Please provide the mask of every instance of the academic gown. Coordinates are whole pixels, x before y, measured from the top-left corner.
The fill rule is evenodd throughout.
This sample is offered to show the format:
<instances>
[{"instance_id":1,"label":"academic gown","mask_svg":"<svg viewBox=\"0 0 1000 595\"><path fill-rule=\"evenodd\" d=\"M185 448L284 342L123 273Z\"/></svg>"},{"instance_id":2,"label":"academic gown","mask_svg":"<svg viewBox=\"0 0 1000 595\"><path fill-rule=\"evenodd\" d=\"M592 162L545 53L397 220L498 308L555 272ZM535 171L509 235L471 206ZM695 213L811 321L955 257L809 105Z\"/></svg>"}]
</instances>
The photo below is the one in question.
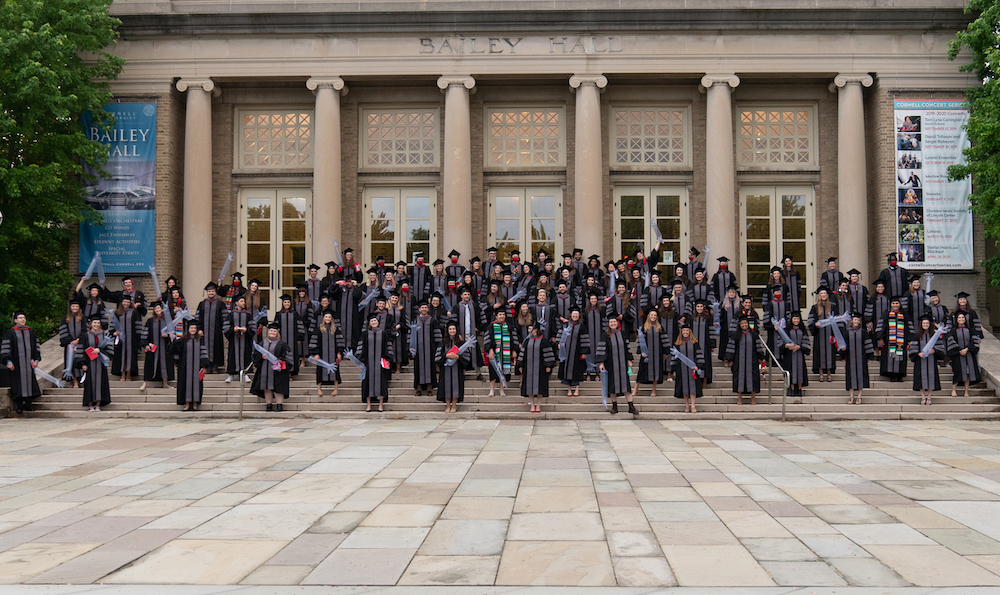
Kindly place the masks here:
<instances>
[{"instance_id":1,"label":"academic gown","mask_svg":"<svg viewBox=\"0 0 1000 595\"><path fill-rule=\"evenodd\" d=\"M909 274L906 270L898 266L893 267L888 267L882 270L877 280L883 282L888 296L901 296L907 290Z\"/></svg>"},{"instance_id":2,"label":"academic gown","mask_svg":"<svg viewBox=\"0 0 1000 595\"><path fill-rule=\"evenodd\" d=\"M379 328L364 331L356 345L355 355L366 367L366 377L362 384L362 403L371 398L381 399L385 403L388 399L388 388L390 373L389 362L393 360L392 345L393 332Z\"/></svg>"},{"instance_id":3,"label":"academic gown","mask_svg":"<svg viewBox=\"0 0 1000 595\"><path fill-rule=\"evenodd\" d=\"M261 398L265 397L265 391L270 390L285 397L289 397L290 375L289 371L292 367L295 356L293 351L284 340L280 339L271 340L265 336L259 345L277 357L279 369L277 369L260 353L255 349L253 353L253 359L256 370L251 387L251 392Z\"/></svg>"},{"instance_id":4,"label":"academic gown","mask_svg":"<svg viewBox=\"0 0 1000 595\"><path fill-rule=\"evenodd\" d=\"M720 310L719 349L718 359L722 362L725 358L725 348L728 344L730 335L734 333L738 325L739 313L740 311L739 298L731 300L724 298L719 305Z\"/></svg>"},{"instance_id":5,"label":"academic gown","mask_svg":"<svg viewBox=\"0 0 1000 595\"><path fill-rule=\"evenodd\" d=\"M224 366L225 360L223 323L227 313L224 301L216 298L203 300L197 307L197 316L204 334L204 340L209 359L209 363L206 367L211 370L217 369Z\"/></svg>"},{"instance_id":6,"label":"academic gown","mask_svg":"<svg viewBox=\"0 0 1000 595\"><path fill-rule=\"evenodd\" d=\"M672 370L674 374L674 397L682 398L686 395L693 395L700 398L703 393L703 379L692 375L694 370L680 359L675 357L672 362ZM682 339L680 344L675 346L680 353L697 364L699 368L703 369L706 361L706 356L700 344L695 341Z\"/></svg>"},{"instance_id":7,"label":"academic gown","mask_svg":"<svg viewBox=\"0 0 1000 595\"><path fill-rule=\"evenodd\" d=\"M981 323L976 311L970 308L962 309L956 309L952 314L951 312L951 323L954 327L957 323L957 314L962 313L966 315L967 326L981 338L984 337Z\"/></svg>"},{"instance_id":8,"label":"academic gown","mask_svg":"<svg viewBox=\"0 0 1000 595\"><path fill-rule=\"evenodd\" d=\"M955 325L947 335L947 350L950 357L953 373L953 384L959 384L969 380L970 386L982 381L981 371L978 362L978 356L981 340L969 326L960 326ZM969 349L965 356L959 353L963 349Z\"/></svg>"},{"instance_id":9,"label":"academic gown","mask_svg":"<svg viewBox=\"0 0 1000 595\"><path fill-rule=\"evenodd\" d=\"M565 343L565 349L566 357L565 361L560 361L558 369L558 377L562 383L571 386L577 386L584 378L587 368L586 356L590 351L590 342L585 323L580 321L567 323L570 333ZM560 341L563 336L560 334Z\"/></svg>"},{"instance_id":10,"label":"academic gown","mask_svg":"<svg viewBox=\"0 0 1000 595\"><path fill-rule=\"evenodd\" d=\"M91 298L89 288L75 293L73 300L81 304L83 315L85 321L95 314L103 314L106 307L99 295L97 298Z\"/></svg>"},{"instance_id":11,"label":"academic gown","mask_svg":"<svg viewBox=\"0 0 1000 595\"><path fill-rule=\"evenodd\" d=\"M937 362L946 355L944 336L938 339L928 356L923 358L919 357L919 353L926 346L933 334L930 330L919 332L909 343L908 353L914 364L913 379L913 390L930 390L935 391L941 389Z\"/></svg>"},{"instance_id":12,"label":"academic gown","mask_svg":"<svg viewBox=\"0 0 1000 595\"><path fill-rule=\"evenodd\" d=\"M257 329L257 324L253 320L253 313L247 310L234 310L226 316L223 329L224 335L228 340L228 357L227 374L237 377L241 370L246 369L252 361L253 351L252 345ZM246 328L246 331L235 332L236 327Z\"/></svg>"},{"instance_id":13,"label":"academic gown","mask_svg":"<svg viewBox=\"0 0 1000 595\"><path fill-rule=\"evenodd\" d=\"M808 386L808 370L805 357L811 353L811 343L808 331L803 326L793 327L789 324L786 331L793 343L802 348L798 350L784 348L784 341L779 338L778 349L775 353L781 358L782 366L790 375L790 384L795 385Z\"/></svg>"},{"instance_id":14,"label":"academic gown","mask_svg":"<svg viewBox=\"0 0 1000 595\"><path fill-rule=\"evenodd\" d=\"M458 333L463 337L477 337L476 341L468 351L469 358L462 358L460 363L466 370L478 369L483 363L483 354L478 339L479 329L486 327L486 318L483 311L475 300L471 299L467 302L461 301L454 305L451 319L458 323Z\"/></svg>"},{"instance_id":15,"label":"academic gown","mask_svg":"<svg viewBox=\"0 0 1000 595\"><path fill-rule=\"evenodd\" d=\"M484 347L487 353L492 352L495 359L504 375L506 381L509 381L514 367L515 357L519 353L520 346L516 329L510 322L499 323L494 321L487 326L484 336ZM499 377L492 365L488 365L491 381L500 381Z\"/></svg>"},{"instance_id":16,"label":"academic gown","mask_svg":"<svg viewBox=\"0 0 1000 595\"><path fill-rule=\"evenodd\" d=\"M398 363L401 365L407 365L409 361L408 339L409 327L409 317L404 308L397 309L390 306L386 312L385 323L382 328L394 330L393 349L394 358L393 363Z\"/></svg>"},{"instance_id":17,"label":"academic gown","mask_svg":"<svg viewBox=\"0 0 1000 595\"><path fill-rule=\"evenodd\" d=\"M517 373L521 374L520 392L522 396L539 395L547 398L549 390L548 385L550 371L556 362L556 357L549 341L540 336L531 336L520 343L520 350L516 363Z\"/></svg>"},{"instance_id":18,"label":"academic gown","mask_svg":"<svg viewBox=\"0 0 1000 595\"><path fill-rule=\"evenodd\" d=\"M342 355L346 346L343 335L340 330L334 326L333 332L328 328L326 332L317 327L315 332L311 336L309 343L309 356L316 356L329 363L337 363L337 355ZM331 373L327 368L316 365L316 383L322 385L331 385L342 382L339 365L336 373Z\"/></svg>"},{"instance_id":19,"label":"academic gown","mask_svg":"<svg viewBox=\"0 0 1000 595\"><path fill-rule=\"evenodd\" d=\"M637 334L636 354L639 358L637 384L658 384L663 381L665 376L671 365L670 358L670 349L672 345L671 334L665 327L661 326L659 330L652 326L648 329L639 328L637 332L643 334L648 352L644 358Z\"/></svg>"},{"instance_id":20,"label":"academic gown","mask_svg":"<svg viewBox=\"0 0 1000 595\"><path fill-rule=\"evenodd\" d=\"M171 337L166 337L161 334L165 332L170 333L173 329L166 328L165 318L153 316L147 321L143 330L141 342L143 346L151 346L156 348L145 352L143 376L144 381L172 381L174 377L174 360L170 353Z\"/></svg>"},{"instance_id":21,"label":"academic gown","mask_svg":"<svg viewBox=\"0 0 1000 595\"><path fill-rule=\"evenodd\" d=\"M86 351L89 347L98 350L99 345L103 342L106 336L103 331L96 333L89 331L85 334L77 353L78 366L87 366L83 383L84 388L83 401L83 406L88 406L96 402L103 406L111 403L108 368L99 356L91 360ZM100 352L110 359L114 351L113 340L109 337L104 348L99 348Z\"/></svg>"},{"instance_id":22,"label":"academic gown","mask_svg":"<svg viewBox=\"0 0 1000 595\"><path fill-rule=\"evenodd\" d=\"M360 287L352 287L348 285L335 285L335 295L330 297L337 303L336 313L337 311L338 326L341 330L348 345L356 344L364 325L358 310L358 305L361 301L362 291Z\"/></svg>"},{"instance_id":23,"label":"academic gown","mask_svg":"<svg viewBox=\"0 0 1000 595\"><path fill-rule=\"evenodd\" d=\"M726 360L732 362L732 374L733 392L740 394L756 393L760 392L760 371L759 362L765 358L765 353L759 336L756 331L750 330L744 331L739 330L731 336L726 351Z\"/></svg>"},{"instance_id":24,"label":"academic gown","mask_svg":"<svg viewBox=\"0 0 1000 595\"><path fill-rule=\"evenodd\" d=\"M768 332L767 337L767 343L772 352L777 355L782 342L780 334L771 321L773 318L779 321L779 325L783 321L789 326L788 321L789 313L787 301L783 298L779 300L775 300L773 298L763 303L763 318L762 323Z\"/></svg>"},{"instance_id":25,"label":"academic gown","mask_svg":"<svg viewBox=\"0 0 1000 595\"><path fill-rule=\"evenodd\" d=\"M872 339L863 326L859 328L848 328L843 332L847 350L841 353L845 364L845 389L850 390L869 388L870 384L868 366L868 362L874 355L874 348Z\"/></svg>"},{"instance_id":26,"label":"academic gown","mask_svg":"<svg viewBox=\"0 0 1000 595\"><path fill-rule=\"evenodd\" d=\"M143 329L140 314L134 309L127 309L120 315L115 314L123 333L119 338L118 344L114 348L114 357L112 365L112 375L122 375L127 371L134 375L138 375L138 354L141 348L141 341Z\"/></svg>"},{"instance_id":27,"label":"academic gown","mask_svg":"<svg viewBox=\"0 0 1000 595\"><path fill-rule=\"evenodd\" d=\"M731 284L738 284L736 277L731 271L720 269L713 276L711 282L713 292L717 299L721 300L726 295L728 288Z\"/></svg>"},{"instance_id":28,"label":"academic gown","mask_svg":"<svg viewBox=\"0 0 1000 595\"><path fill-rule=\"evenodd\" d=\"M190 339L188 334L173 341L170 345L170 353L177 357L177 378L176 405L182 405L189 403L201 403L204 390L201 372L209 363L208 351L204 337Z\"/></svg>"},{"instance_id":29,"label":"academic gown","mask_svg":"<svg viewBox=\"0 0 1000 595\"><path fill-rule=\"evenodd\" d=\"M424 386L429 385L433 388L437 388L437 372L435 364L435 358L437 347L442 342L442 332L440 326L433 316L418 316L414 320L415 328L411 328L410 332L416 335L416 339L410 339L408 343L416 341L416 353L412 354L414 362L413 375L414 389L419 390Z\"/></svg>"},{"instance_id":30,"label":"academic gown","mask_svg":"<svg viewBox=\"0 0 1000 595\"><path fill-rule=\"evenodd\" d=\"M908 292L901 298L902 311L907 312L908 328L913 332L920 327L920 320L924 314L928 311L928 307L926 303L926 292L922 289Z\"/></svg>"},{"instance_id":31,"label":"academic gown","mask_svg":"<svg viewBox=\"0 0 1000 595\"><path fill-rule=\"evenodd\" d=\"M819 313L817 305L812 305L807 320L807 325L813 337L812 369L813 373L820 373L820 370L833 370L836 366L836 345L830 341L834 336L831 326L821 327L817 324L822 318ZM829 316L837 316L835 303L831 300Z\"/></svg>"},{"instance_id":32,"label":"academic gown","mask_svg":"<svg viewBox=\"0 0 1000 595\"><path fill-rule=\"evenodd\" d=\"M30 327L13 326L6 331L0 344L0 363L7 365L13 362L14 370L9 374L11 385L11 397L23 405L29 405L33 399L42 395L31 362L41 362L40 344L34 329Z\"/></svg>"},{"instance_id":33,"label":"academic gown","mask_svg":"<svg viewBox=\"0 0 1000 595\"><path fill-rule=\"evenodd\" d=\"M443 402L447 399L455 399L459 402L464 402L464 371L470 364L472 348L460 354L457 362L449 366L444 364L448 361L447 354L453 347L457 349L461 346L465 339L459 335L457 342L447 338L437 346L435 354L435 363L439 367L438 390L435 396L437 400Z\"/></svg>"},{"instance_id":34,"label":"academic gown","mask_svg":"<svg viewBox=\"0 0 1000 595\"><path fill-rule=\"evenodd\" d=\"M884 346L881 352L880 375L889 377L902 378L907 374L907 324L906 315L902 310L895 312L889 310L883 317L875 331L875 337L884 341Z\"/></svg>"},{"instance_id":35,"label":"academic gown","mask_svg":"<svg viewBox=\"0 0 1000 595\"><path fill-rule=\"evenodd\" d=\"M703 381L704 384L711 384L714 379L713 361L711 355L713 350L717 348L717 341L714 331L714 317L708 314L707 309L705 315L700 318L697 314L693 314L690 320L692 328L692 333L703 352L705 359L702 368L704 372Z\"/></svg>"},{"instance_id":36,"label":"academic gown","mask_svg":"<svg viewBox=\"0 0 1000 595\"><path fill-rule=\"evenodd\" d=\"M69 368L75 378L79 379L83 372L75 367L74 363L76 358L76 345L71 352L70 348L72 341L79 339L86 332L87 318L80 320L71 319L62 323L59 328L60 344L63 349L64 359L69 361Z\"/></svg>"},{"instance_id":37,"label":"academic gown","mask_svg":"<svg viewBox=\"0 0 1000 595\"><path fill-rule=\"evenodd\" d=\"M621 329L613 331L608 331L602 335L598 344L595 362L599 364L603 363L605 368L608 372L608 395L631 393L631 386L628 368L632 360L632 355L627 337Z\"/></svg>"},{"instance_id":38,"label":"academic gown","mask_svg":"<svg viewBox=\"0 0 1000 595\"><path fill-rule=\"evenodd\" d=\"M292 309L279 311L275 316L275 322L280 323L280 334L281 340L285 343L288 350L290 359L288 368L286 372L293 376L298 374L299 370L299 360L304 351L299 351L299 345L304 346L301 339L306 336L306 330L303 322L293 307Z\"/></svg>"},{"instance_id":39,"label":"academic gown","mask_svg":"<svg viewBox=\"0 0 1000 595\"><path fill-rule=\"evenodd\" d=\"M802 285L801 278L796 268L787 269L783 267L782 273L787 289L788 302L790 311L801 310L801 299L800 297Z\"/></svg>"}]
</instances>

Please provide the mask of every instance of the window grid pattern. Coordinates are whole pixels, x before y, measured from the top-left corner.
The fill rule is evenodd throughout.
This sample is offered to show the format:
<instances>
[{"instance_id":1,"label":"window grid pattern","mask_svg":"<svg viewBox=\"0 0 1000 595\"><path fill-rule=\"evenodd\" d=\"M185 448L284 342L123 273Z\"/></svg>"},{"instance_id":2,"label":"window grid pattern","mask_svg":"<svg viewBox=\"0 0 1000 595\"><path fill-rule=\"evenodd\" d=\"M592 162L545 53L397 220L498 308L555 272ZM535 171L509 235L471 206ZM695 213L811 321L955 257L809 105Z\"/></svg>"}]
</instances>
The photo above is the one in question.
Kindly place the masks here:
<instances>
[{"instance_id":1,"label":"window grid pattern","mask_svg":"<svg viewBox=\"0 0 1000 595\"><path fill-rule=\"evenodd\" d=\"M629 108L631 109L613 109L613 131L614 160L617 165L650 166L683 165L688 163L688 157L686 136L688 131L686 109Z\"/></svg>"},{"instance_id":2,"label":"window grid pattern","mask_svg":"<svg viewBox=\"0 0 1000 595\"><path fill-rule=\"evenodd\" d=\"M255 111L241 113L240 165L245 168L266 168L270 169L311 167L313 159L313 115L312 111Z\"/></svg>"},{"instance_id":3,"label":"window grid pattern","mask_svg":"<svg viewBox=\"0 0 1000 595\"><path fill-rule=\"evenodd\" d=\"M437 109L424 109L420 110L366 110L364 114L363 167L394 168L434 167L438 165L439 146L440 142L439 114Z\"/></svg>"},{"instance_id":4,"label":"window grid pattern","mask_svg":"<svg viewBox=\"0 0 1000 595\"><path fill-rule=\"evenodd\" d=\"M814 121L813 110L808 108L784 108L780 109L748 108L739 110L739 129L738 152L740 165L801 166L815 164L813 133Z\"/></svg>"},{"instance_id":5,"label":"window grid pattern","mask_svg":"<svg viewBox=\"0 0 1000 595\"><path fill-rule=\"evenodd\" d=\"M522 110L496 109L489 111L489 142L488 165L494 167L533 167L556 166L564 164L563 109L528 109Z\"/></svg>"}]
</instances>

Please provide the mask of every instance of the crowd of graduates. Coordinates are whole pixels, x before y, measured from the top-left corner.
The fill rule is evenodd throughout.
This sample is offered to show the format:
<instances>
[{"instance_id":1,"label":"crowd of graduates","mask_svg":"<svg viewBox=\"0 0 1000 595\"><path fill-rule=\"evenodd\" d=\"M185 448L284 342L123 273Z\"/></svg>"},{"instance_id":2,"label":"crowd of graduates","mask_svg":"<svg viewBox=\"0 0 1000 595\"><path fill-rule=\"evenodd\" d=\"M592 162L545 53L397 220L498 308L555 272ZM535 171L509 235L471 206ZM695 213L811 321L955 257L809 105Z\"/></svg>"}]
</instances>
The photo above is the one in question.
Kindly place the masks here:
<instances>
[{"instance_id":1,"label":"crowd of graduates","mask_svg":"<svg viewBox=\"0 0 1000 595\"><path fill-rule=\"evenodd\" d=\"M834 369L843 364L850 403L858 405L869 382L867 360L880 357L880 374L901 383L913 363L913 387L925 405L940 386L939 367L950 361L953 371L953 393L981 381L977 356L983 329L964 292L958 294L954 312L943 305L936 291L924 292L919 276L909 276L892 253L870 292L855 269L840 273L835 257L828 260L807 315L803 317L803 281L790 256L771 269L767 285L758 299L742 291L724 255L710 278L697 248L662 276L658 242L647 257L641 249L621 260L606 263L577 249L554 261L543 249L524 262L516 250L500 263L495 247L463 264L457 250L429 264L417 253L414 264L377 262L365 269L349 248L325 266L309 265L307 276L292 295L281 295L279 311L269 313L259 281L234 272L227 286L211 282L198 291L203 297L192 312L174 276L151 304L127 276L120 291L80 280L59 333L66 358L62 378L83 390L83 405L95 412L110 402L109 378L138 379L140 358L144 358L141 392L152 382L176 382L177 405L196 411L201 403L205 374L226 374L226 382L245 381L253 369L251 391L264 399L266 411L282 411L290 382L310 360L315 364L316 393L337 395L345 358L361 371L362 399L368 410L384 411L391 377L412 364L414 394L436 396L451 414L463 400L466 373L490 382L489 396L503 395L515 375L532 412L540 412L553 372L568 396L579 396L582 382L600 382L605 407L614 415L623 396L630 413L638 414L634 401L642 385L655 397L658 385L672 380L674 396L685 400L685 412L696 413L696 399L715 378L714 367L724 366L732 370L732 388L740 404L760 391L761 369L771 358L790 374L789 395L801 396L811 374L820 382L831 382ZM12 394L19 409L29 409L40 392L34 371L40 359L39 340L20 311L0 344L0 360L12 373Z\"/></svg>"}]
</instances>

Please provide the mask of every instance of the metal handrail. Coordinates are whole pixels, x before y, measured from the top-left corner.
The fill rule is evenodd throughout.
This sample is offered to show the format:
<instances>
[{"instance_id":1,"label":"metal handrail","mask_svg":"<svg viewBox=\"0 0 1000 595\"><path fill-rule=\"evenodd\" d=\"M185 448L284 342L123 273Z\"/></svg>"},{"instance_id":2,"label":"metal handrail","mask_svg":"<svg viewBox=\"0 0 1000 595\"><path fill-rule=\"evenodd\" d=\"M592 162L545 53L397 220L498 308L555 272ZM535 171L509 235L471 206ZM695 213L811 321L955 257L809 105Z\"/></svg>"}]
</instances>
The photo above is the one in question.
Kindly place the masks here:
<instances>
[{"instance_id":1,"label":"metal handrail","mask_svg":"<svg viewBox=\"0 0 1000 595\"><path fill-rule=\"evenodd\" d=\"M245 390L245 378L248 370L250 370L254 365L252 361L246 368L242 369L239 374L240 393L239 406L239 415L238 420L241 421L243 420Z\"/></svg>"},{"instance_id":2,"label":"metal handrail","mask_svg":"<svg viewBox=\"0 0 1000 595\"><path fill-rule=\"evenodd\" d=\"M787 394L790 383L790 373L784 369L765 341L761 339L761 343L770 358L768 362L768 404L771 405L772 395L772 381L773 375L771 369L771 361L773 361L775 366L780 370L783 376L783 384L785 389L782 394L782 422L786 421Z\"/></svg>"}]
</instances>

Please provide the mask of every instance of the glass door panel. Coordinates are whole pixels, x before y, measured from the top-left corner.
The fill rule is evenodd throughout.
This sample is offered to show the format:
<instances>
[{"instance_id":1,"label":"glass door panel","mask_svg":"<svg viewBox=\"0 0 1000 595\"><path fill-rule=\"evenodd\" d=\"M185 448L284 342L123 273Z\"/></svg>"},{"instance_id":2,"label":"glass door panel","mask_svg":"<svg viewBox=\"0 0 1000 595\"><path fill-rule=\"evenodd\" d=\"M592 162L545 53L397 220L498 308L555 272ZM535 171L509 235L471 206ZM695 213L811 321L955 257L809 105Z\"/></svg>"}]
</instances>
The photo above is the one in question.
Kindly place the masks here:
<instances>
[{"instance_id":1,"label":"glass door panel","mask_svg":"<svg viewBox=\"0 0 1000 595\"><path fill-rule=\"evenodd\" d=\"M687 253L687 246L684 246L682 251L682 244L686 244L687 234L682 228L682 205L687 203L679 194L662 194L654 191L652 197L655 203L657 226L664 239L660 248L661 260L658 267L662 275L669 275L664 282L673 277L673 272L669 270L671 264ZM650 241L650 249L654 246L655 236ZM652 234L652 229L647 225L646 227Z\"/></svg>"},{"instance_id":2,"label":"glass door panel","mask_svg":"<svg viewBox=\"0 0 1000 595\"><path fill-rule=\"evenodd\" d=\"M615 242L616 253L612 256L619 258L634 255L637 249L642 249L647 256L656 243L656 236L650 224L650 219L655 219L663 240L660 247L660 260L658 267L666 281L673 277L672 264L687 253L689 243L686 187L630 187L616 187L614 191L616 209Z\"/></svg>"},{"instance_id":3,"label":"glass door panel","mask_svg":"<svg viewBox=\"0 0 1000 595\"><path fill-rule=\"evenodd\" d=\"M522 252L521 262L531 262L538 251L544 249L551 256L556 256L562 251L562 219L561 190L557 188L519 188L498 187L490 189L491 220L488 242L497 248L497 258L503 262L509 262L511 253L515 250Z\"/></svg>"},{"instance_id":4,"label":"glass door panel","mask_svg":"<svg viewBox=\"0 0 1000 595\"><path fill-rule=\"evenodd\" d=\"M806 297L811 290L816 276L813 254L812 187L795 188L744 188L741 192L740 210L741 214L741 240L743 256L741 264L743 287L758 300L767 282L770 268L780 264L785 254L790 256L804 283L800 293L800 304L808 303Z\"/></svg>"},{"instance_id":5,"label":"glass door panel","mask_svg":"<svg viewBox=\"0 0 1000 595\"><path fill-rule=\"evenodd\" d=\"M405 261L410 262L415 261L413 254L417 252L424 254L430 254L430 246L432 214L431 206L432 200L428 192L424 194L409 194L404 197L406 203L405 208L406 227L405 232ZM387 257L385 262L396 262Z\"/></svg>"},{"instance_id":6,"label":"glass door panel","mask_svg":"<svg viewBox=\"0 0 1000 595\"><path fill-rule=\"evenodd\" d=\"M494 197L495 213L495 239L493 244L497 247L497 259L503 262L510 262L510 253L521 248L521 196L517 194L505 194ZM522 261L531 262L530 258L522 257Z\"/></svg>"},{"instance_id":7,"label":"glass door panel","mask_svg":"<svg viewBox=\"0 0 1000 595\"><path fill-rule=\"evenodd\" d=\"M530 250L532 257L540 250L544 250L552 258L557 258L556 247L556 197L551 194L534 194L529 197L531 205L531 246Z\"/></svg>"},{"instance_id":8,"label":"glass door panel","mask_svg":"<svg viewBox=\"0 0 1000 595\"><path fill-rule=\"evenodd\" d=\"M396 212L398 197L398 191L388 192L383 192L369 198L370 226L370 260L374 261L381 255L387 263L395 263L395 234Z\"/></svg>"},{"instance_id":9,"label":"glass door panel","mask_svg":"<svg viewBox=\"0 0 1000 595\"><path fill-rule=\"evenodd\" d=\"M243 213L240 230L240 270L246 275L245 282L256 279L260 282L263 300L272 312L277 308L280 295L292 292L296 284L304 281L309 255L309 211L311 207L311 191L304 189L243 188L241 192L241 206Z\"/></svg>"},{"instance_id":10,"label":"glass door panel","mask_svg":"<svg viewBox=\"0 0 1000 595\"><path fill-rule=\"evenodd\" d=\"M362 260L365 264L374 262L381 255L387 264L393 264L400 259L412 264L415 260L414 253L421 253L429 263L435 258L436 218L436 194L432 188L370 187L365 189L365 206L367 221L364 237L365 243Z\"/></svg>"}]
</instances>

